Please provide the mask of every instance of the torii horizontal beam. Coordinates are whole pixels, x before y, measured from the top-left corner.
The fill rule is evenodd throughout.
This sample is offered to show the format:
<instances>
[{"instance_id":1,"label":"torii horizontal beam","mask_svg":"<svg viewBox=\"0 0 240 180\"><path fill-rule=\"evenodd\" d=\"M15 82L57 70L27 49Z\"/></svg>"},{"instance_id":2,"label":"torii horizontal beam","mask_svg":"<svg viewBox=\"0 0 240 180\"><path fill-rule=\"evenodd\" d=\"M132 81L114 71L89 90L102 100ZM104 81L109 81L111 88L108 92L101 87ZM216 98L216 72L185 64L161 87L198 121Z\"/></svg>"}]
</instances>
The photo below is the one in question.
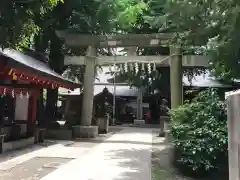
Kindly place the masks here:
<instances>
[{"instance_id":1,"label":"torii horizontal beam","mask_svg":"<svg viewBox=\"0 0 240 180\"><path fill-rule=\"evenodd\" d=\"M154 63L158 65L159 66L170 66L171 57L169 56L98 56L96 62L97 60L96 64L101 65L115 64L113 63L119 64L128 62L129 63L133 62L146 63ZM209 60L208 56L194 55L184 55L182 59L182 63L184 67L209 67ZM81 65L85 64L86 57L84 56L66 56L64 62L65 65Z\"/></svg>"},{"instance_id":2,"label":"torii horizontal beam","mask_svg":"<svg viewBox=\"0 0 240 180\"><path fill-rule=\"evenodd\" d=\"M62 39L64 39L66 44L70 47L88 47L89 45L97 47L132 47L134 46L139 47L154 47L162 45L166 45L168 40L172 39L173 35L169 33L165 33L145 34L130 34L108 35L87 35L75 33L72 33L68 31L56 31L57 35Z\"/></svg>"}]
</instances>

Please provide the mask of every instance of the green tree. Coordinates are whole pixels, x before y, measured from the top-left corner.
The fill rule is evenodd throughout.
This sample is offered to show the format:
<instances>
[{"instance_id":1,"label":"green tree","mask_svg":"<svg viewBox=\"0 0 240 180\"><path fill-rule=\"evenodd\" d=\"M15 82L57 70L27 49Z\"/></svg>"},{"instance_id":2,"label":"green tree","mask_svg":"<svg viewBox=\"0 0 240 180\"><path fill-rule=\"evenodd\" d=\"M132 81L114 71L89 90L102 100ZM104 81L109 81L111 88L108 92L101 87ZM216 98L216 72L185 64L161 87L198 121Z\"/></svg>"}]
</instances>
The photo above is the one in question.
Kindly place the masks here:
<instances>
[{"instance_id":1,"label":"green tree","mask_svg":"<svg viewBox=\"0 0 240 180\"><path fill-rule=\"evenodd\" d=\"M65 1L64 3L60 3L54 8L43 16L37 16L34 18L36 23L40 26L40 30L37 36L35 36L38 40L39 46L34 45L39 51L49 52L50 61L49 62L50 67L54 69L57 73L62 73L66 69L63 65L64 55L68 54L81 55L85 55L86 48L68 49L70 48L65 47L63 42L59 40L55 33L56 30L67 29L81 33L86 34L103 34L113 32L115 31L114 27L116 24L117 15L116 11L111 11L113 10L110 5L110 1L104 1L102 2L93 0L87 1L81 1L73 0L71 1ZM49 119L54 119L54 112L56 112L57 95L57 91L52 90L48 90L46 110L46 113L49 117ZM69 69L66 74L70 75L73 79L77 76L82 82L83 80L84 67L80 67L76 68L74 67ZM104 50L99 50L102 52Z\"/></svg>"},{"instance_id":2,"label":"green tree","mask_svg":"<svg viewBox=\"0 0 240 180\"><path fill-rule=\"evenodd\" d=\"M119 15L119 24L118 28L120 32L141 34L146 33L146 34L162 32L174 32L174 27L167 22L168 15L167 10L167 0L155 1L147 1L130 0L127 2L131 5L129 7L119 6L120 11L117 11ZM152 90L159 89L160 84L166 81L161 79L161 68L157 68L157 72L150 73L136 73L129 70L127 73L117 74L116 79L117 82L127 82L131 85L138 86L138 87L142 86L147 87ZM148 48L138 48L138 55L169 55L169 47L150 47ZM184 69L183 73L191 79L194 75L203 73L205 72L204 68L196 68L192 69ZM197 54L202 53L202 49L193 47L186 46L183 50L185 54ZM169 43L177 43L174 41L169 41ZM113 79L110 80L112 83Z\"/></svg>"},{"instance_id":3,"label":"green tree","mask_svg":"<svg viewBox=\"0 0 240 180\"><path fill-rule=\"evenodd\" d=\"M14 0L10 1L2 1L0 4L0 22L1 26L0 31L1 35L0 40L0 44L3 46L8 46L15 47L24 46L28 45L31 39L33 34L37 33L39 30L39 26L35 23L34 18L36 15L43 16L54 8L61 0L44 0L40 1L36 0Z\"/></svg>"},{"instance_id":4,"label":"green tree","mask_svg":"<svg viewBox=\"0 0 240 180\"><path fill-rule=\"evenodd\" d=\"M216 1L218 0L205 1L189 0L183 1L179 0L163 1L151 0L155 8L150 8L153 10L146 16L146 20L154 27L158 27L160 32L165 31L176 33L174 44L177 43L187 47L192 46L202 47L203 52L211 55L212 71L215 75L221 79L230 80L240 77L239 70L239 65L238 61L239 57L239 36L240 20L239 22L240 14L240 5L239 1L229 0ZM159 13L164 11L166 13Z\"/></svg>"},{"instance_id":5,"label":"green tree","mask_svg":"<svg viewBox=\"0 0 240 180\"><path fill-rule=\"evenodd\" d=\"M64 55L68 54L83 55L85 52L86 48L78 49L70 49L64 46L64 42L62 41L56 36L55 31L61 29L70 29L82 33L87 34L91 34L102 33L107 30L107 16L100 16L101 18L100 20L98 16L101 12L101 3L93 0L87 1L80 1L75 0L71 1L65 1L64 3L60 3L50 12L40 19L38 17L38 22L41 29L43 33L41 34L42 38L42 44L44 44L44 37L48 37L45 40L48 42L49 46L46 50L48 50L50 59L49 63L50 67L54 69L57 73L63 73L66 68L63 63L64 59ZM48 119L54 119L55 116L58 94L57 90L48 90L47 94L46 113L48 115ZM71 68L71 73L79 76L78 71L85 69L79 68ZM81 76L80 80L83 80L83 76Z\"/></svg>"}]
</instances>

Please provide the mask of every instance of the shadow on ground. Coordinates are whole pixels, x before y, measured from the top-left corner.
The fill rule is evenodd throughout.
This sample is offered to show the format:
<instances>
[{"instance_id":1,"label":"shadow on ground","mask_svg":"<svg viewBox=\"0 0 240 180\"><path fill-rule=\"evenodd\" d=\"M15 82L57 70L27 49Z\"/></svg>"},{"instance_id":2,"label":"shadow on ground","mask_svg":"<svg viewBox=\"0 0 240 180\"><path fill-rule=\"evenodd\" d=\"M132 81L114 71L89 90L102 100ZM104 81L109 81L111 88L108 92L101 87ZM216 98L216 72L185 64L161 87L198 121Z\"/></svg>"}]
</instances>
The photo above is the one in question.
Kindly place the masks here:
<instances>
[{"instance_id":1,"label":"shadow on ground","mask_svg":"<svg viewBox=\"0 0 240 180\"><path fill-rule=\"evenodd\" d=\"M105 143L114 144L122 144L145 145L151 146L157 144L155 145L159 144L159 142L157 143L144 142L140 141L124 140L125 141L119 140L109 140L110 137L117 133L119 134L123 134L125 133L122 128L114 128L116 129L111 129L111 131L109 133L105 134L99 134L98 137L97 137L93 139L89 139L79 138L75 139L75 142L82 142L95 143L97 144L105 142L103 143L107 144ZM147 134L150 132L142 130L144 131L139 132L139 130L135 128L131 128L131 131L126 133L128 134L132 134L130 133L137 134L135 133L143 134ZM149 129L148 127L147 129Z\"/></svg>"},{"instance_id":2,"label":"shadow on ground","mask_svg":"<svg viewBox=\"0 0 240 180\"><path fill-rule=\"evenodd\" d=\"M150 174L150 170L149 165L150 167L150 161L149 161L151 153L151 149L149 145L149 148L140 149L132 148L131 150L121 149L115 151L107 152L107 157L110 159L115 160L113 161L118 163L114 165L117 166L117 171L115 171L115 174L113 179L111 180L149 180L151 179ZM150 155L148 156L144 156L148 154Z\"/></svg>"},{"instance_id":3,"label":"shadow on ground","mask_svg":"<svg viewBox=\"0 0 240 180\"><path fill-rule=\"evenodd\" d=\"M11 150L13 151L6 152L0 155L0 163L11 159L28 153L32 153L32 152L40 150L49 146L54 145L60 142L53 141L49 141L47 140L43 143L36 144L34 145L30 145L30 146L19 149Z\"/></svg>"},{"instance_id":4,"label":"shadow on ground","mask_svg":"<svg viewBox=\"0 0 240 180\"><path fill-rule=\"evenodd\" d=\"M115 141L111 140L105 140L99 139L95 138L97 139L81 140L75 140L78 142L84 142L95 143L97 144L105 142L103 143L108 144L106 143L115 144L131 144L135 145L133 144L138 145L136 144L141 145L152 145L152 143L143 142L137 141L128 141L114 140Z\"/></svg>"},{"instance_id":5,"label":"shadow on ground","mask_svg":"<svg viewBox=\"0 0 240 180\"><path fill-rule=\"evenodd\" d=\"M182 176L173 166L173 150L170 144L165 138L161 138L157 136L157 132L153 132L153 138L152 143L153 141L152 152L152 180L194 180L190 178Z\"/></svg>"}]
</instances>

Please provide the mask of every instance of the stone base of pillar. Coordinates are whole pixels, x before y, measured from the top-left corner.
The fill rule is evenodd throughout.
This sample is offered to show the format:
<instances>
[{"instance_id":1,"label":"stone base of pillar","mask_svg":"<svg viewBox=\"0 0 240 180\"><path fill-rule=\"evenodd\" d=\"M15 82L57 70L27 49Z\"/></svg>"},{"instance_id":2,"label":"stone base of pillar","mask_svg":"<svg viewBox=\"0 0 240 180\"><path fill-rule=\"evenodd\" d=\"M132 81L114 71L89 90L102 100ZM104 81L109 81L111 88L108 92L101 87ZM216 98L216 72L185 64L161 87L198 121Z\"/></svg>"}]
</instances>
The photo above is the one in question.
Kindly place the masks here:
<instances>
[{"instance_id":1,"label":"stone base of pillar","mask_svg":"<svg viewBox=\"0 0 240 180\"><path fill-rule=\"evenodd\" d=\"M99 134L104 134L108 133L109 125L109 118L107 117L103 117L105 118L99 118L97 119L98 131Z\"/></svg>"},{"instance_id":2,"label":"stone base of pillar","mask_svg":"<svg viewBox=\"0 0 240 180\"><path fill-rule=\"evenodd\" d=\"M165 136L166 137L169 132L169 127L168 127L170 119L170 117L166 116L160 116L160 129L159 136L161 137Z\"/></svg>"},{"instance_id":3,"label":"stone base of pillar","mask_svg":"<svg viewBox=\"0 0 240 180\"><path fill-rule=\"evenodd\" d=\"M135 119L134 121L134 125L141 125L145 124L145 120L139 120Z\"/></svg>"},{"instance_id":4,"label":"stone base of pillar","mask_svg":"<svg viewBox=\"0 0 240 180\"><path fill-rule=\"evenodd\" d=\"M97 137L98 133L98 126L74 126L72 127L73 133L73 137L76 138L93 138Z\"/></svg>"}]
</instances>

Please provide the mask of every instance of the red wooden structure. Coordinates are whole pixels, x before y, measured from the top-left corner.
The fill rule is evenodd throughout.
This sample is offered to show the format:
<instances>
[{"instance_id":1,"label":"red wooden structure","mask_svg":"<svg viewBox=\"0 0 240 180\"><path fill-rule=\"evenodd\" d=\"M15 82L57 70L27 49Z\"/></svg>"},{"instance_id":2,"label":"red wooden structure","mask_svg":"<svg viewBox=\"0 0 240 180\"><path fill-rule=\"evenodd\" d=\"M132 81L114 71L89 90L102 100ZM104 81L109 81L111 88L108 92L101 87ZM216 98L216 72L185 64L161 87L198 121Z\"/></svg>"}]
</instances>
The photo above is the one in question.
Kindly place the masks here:
<instances>
[{"instance_id":1,"label":"red wooden structure","mask_svg":"<svg viewBox=\"0 0 240 180\"><path fill-rule=\"evenodd\" d=\"M45 63L38 60L31 56L27 55L22 52L17 51L9 49L0 50L0 99L7 97L11 99L10 101L13 101L13 107L19 102L16 102L16 96L28 99L28 118L26 123L28 131L32 131L36 120L37 100L39 93L42 88L50 89L55 89L59 87L63 87L68 89L72 89L79 88L80 84L64 79L62 76L56 73ZM11 118L4 119L4 106L1 107L0 118L1 128L5 127L7 126L11 128L11 124L18 124L22 119L15 119L14 114L14 110L10 113L12 114ZM1 131L7 131L6 130Z\"/></svg>"}]
</instances>

